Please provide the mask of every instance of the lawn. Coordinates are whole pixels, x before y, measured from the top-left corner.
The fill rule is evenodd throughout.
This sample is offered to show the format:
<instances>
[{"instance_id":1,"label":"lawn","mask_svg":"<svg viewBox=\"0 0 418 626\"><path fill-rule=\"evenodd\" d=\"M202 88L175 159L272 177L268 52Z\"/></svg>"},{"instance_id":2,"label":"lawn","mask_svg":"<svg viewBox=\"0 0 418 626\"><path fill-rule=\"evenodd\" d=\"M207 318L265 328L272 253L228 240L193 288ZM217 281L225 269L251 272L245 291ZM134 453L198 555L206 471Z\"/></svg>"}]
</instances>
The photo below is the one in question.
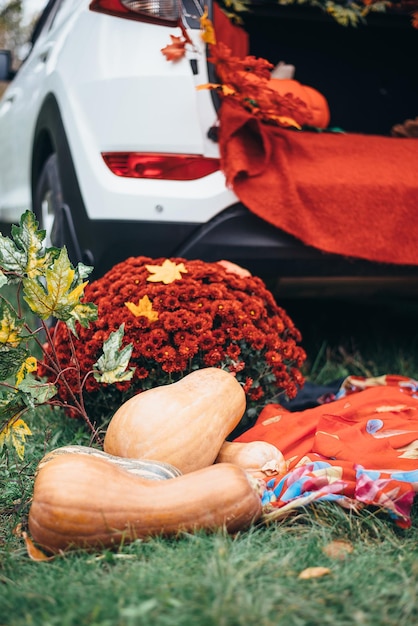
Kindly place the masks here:
<instances>
[{"instance_id":1,"label":"lawn","mask_svg":"<svg viewBox=\"0 0 418 626\"><path fill-rule=\"evenodd\" d=\"M406 626L418 622L417 578L418 574L418 516L414 512L412 529L400 530L387 518L367 509L360 514L349 513L330 503L308 507L289 519L266 526L255 526L232 537L223 532L187 534L174 539L156 539L135 542L116 551L72 552L45 562L35 562L28 557L19 529L25 522L29 507L36 464L46 451L70 443L89 444L89 436L83 425L64 416L61 411L42 407L28 421L33 434L28 440L24 460L20 461L11 451L1 457L0 469L0 626L161 626L250 626L354 624ZM305 375L314 382L326 383L347 374L374 375L392 373L418 377L416 303L409 300L373 302L351 298L343 300L284 301L286 309L302 332L304 346L308 354ZM305 579L299 577L301 572L310 567L326 567L326 575Z\"/></svg>"}]
</instances>

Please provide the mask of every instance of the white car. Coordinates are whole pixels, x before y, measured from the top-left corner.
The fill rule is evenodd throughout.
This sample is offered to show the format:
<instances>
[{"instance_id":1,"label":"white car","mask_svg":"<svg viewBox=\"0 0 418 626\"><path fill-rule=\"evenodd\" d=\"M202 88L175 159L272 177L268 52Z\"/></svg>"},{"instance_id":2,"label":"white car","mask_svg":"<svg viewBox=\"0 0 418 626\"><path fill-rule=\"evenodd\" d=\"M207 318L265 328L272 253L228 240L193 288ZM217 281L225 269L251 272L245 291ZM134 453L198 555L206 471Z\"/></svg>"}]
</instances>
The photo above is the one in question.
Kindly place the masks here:
<instances>
[{"instance_id":1,"label":"white car","mask_svg":"<svg viewBox=\"0 0 418 626\"><path fill-rule=\"evenodd\" d=\"M17 222L25 209L32 208L56 245L66 244L72 259L94 265L99 273L130 255L179 256L209 260L228 258L260 274L295 275L389 272L366 262L347 261L309 248L255 216L239 202L219 168L219 149L216 141L217 99L214 92L195 88L216 79L200 34L200 20L206 5L212 18L212 0L49 0L35 27L28 56L14 77L8 51L0 51L0 80L11 81L0 101L0 221ZM302 12L307 8L280 7L254 2L254 13L243 14L252 54L277 62L283 60L296 65L299 81L316 84L328 99L335 114L334 125L362 132L386 132L393 123L418 114L417 99L408 72L415 76L414 55L405 56L416 33L402 27L401 18L392 17L391 46L376 49L380 26L367 26L367 44L363 27L342 27L326 16ZM193 44L178 62L168 62L161 50L170 43L172 35L181 37L180 18Z\"/></svg>"}]
</instances>

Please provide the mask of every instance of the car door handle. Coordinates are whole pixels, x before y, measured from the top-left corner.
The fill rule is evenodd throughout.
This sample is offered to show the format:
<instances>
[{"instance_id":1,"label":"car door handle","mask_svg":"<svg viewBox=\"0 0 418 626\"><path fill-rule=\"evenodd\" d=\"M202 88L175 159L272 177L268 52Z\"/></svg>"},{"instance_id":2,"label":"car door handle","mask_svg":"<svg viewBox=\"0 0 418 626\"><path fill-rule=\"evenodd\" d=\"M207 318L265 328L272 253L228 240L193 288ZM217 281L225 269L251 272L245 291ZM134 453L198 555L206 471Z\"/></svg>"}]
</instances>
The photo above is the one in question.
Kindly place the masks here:
<instances>
[{"instance_id":1,"label":"car door handle","mask_svg":"<svg viewBox=\"0 0 418 626\"><path fill-rule=\"evenodd\" d=\"M51 42L45 46L39 53L38 56L38 60L42 63L46 63L46 62L53 47L53 43Z\"/></svg>"},{"instance_id":2,"label":"car door handle","mask_svg":"<svg viewBox=\"0 0 418 626\"><path fill-rule=\"evenodd\" d=\"M12 105L16 99L16 98L18 94L18 90L14 89L12 90L4 96L3 101L4 104Z\"/></svg>"},{"instance_id":3,"label":"car door handle","mask_svg":"<svg viewBox=\"0 0 418 626\"><path fill-rule=\"evenodd\" d=\"M4 98L4 102L12 104L14 102L16 95L17 94L13 93Z\"/></svg>"}]
</instances>

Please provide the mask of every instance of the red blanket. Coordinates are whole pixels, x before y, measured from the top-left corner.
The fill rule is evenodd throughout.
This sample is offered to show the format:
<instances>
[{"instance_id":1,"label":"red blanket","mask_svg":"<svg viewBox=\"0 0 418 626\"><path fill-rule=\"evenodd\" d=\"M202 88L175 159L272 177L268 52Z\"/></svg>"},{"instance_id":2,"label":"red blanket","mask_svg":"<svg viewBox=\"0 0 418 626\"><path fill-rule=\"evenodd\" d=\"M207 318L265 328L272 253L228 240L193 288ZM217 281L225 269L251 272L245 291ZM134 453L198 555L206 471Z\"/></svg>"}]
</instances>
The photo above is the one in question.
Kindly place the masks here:
<instances>
[{"instance_id":1,"label":"red blanket","mask_svg":"<svg viewBox=\"0 0 418 626\"><path fill-rule=\"evenodd\" d=\"M300 239L306 244L328 252L380 262L407 265L418 265L418 140L368 135L297 131L267 125L236 103L225 98L220 111L220 141L221 165L228 182L240 200L256 215Z\"/></svg>"}]
</instances>

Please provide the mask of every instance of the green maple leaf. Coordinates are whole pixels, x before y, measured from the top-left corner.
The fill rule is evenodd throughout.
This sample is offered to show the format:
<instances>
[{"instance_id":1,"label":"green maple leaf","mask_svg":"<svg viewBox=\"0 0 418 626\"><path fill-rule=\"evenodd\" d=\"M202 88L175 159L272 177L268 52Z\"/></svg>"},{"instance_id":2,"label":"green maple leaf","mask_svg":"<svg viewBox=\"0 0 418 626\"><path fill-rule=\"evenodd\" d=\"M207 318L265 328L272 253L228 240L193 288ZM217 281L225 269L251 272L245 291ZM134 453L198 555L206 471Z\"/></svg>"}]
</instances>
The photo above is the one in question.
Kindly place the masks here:
<instances>
[{"instance_id":1,"label":"green maple leaf","mask_svg":"<svg viewBox=\"0 0 418 626\"><path fill-rule=\"evenodd\" d=\"M24 400L27 406L33 408L37 405L45 403L57 394L57 388L51 383L47 383L37 380L31 373L27 373L19 385L19 391L24 394Z\"/></svg>"},{"instance_id":2,"label":"green maple leaf","mask_svg":"<svg viewBox=\"0 0 418 626\"><path fill-rule=\"evenodd\" d=\"M122 324L117 331L112 332L103 345L103 354L93 366L95 370L94 375L95 379L99 382L110 384L130 380L134 372L134 368L127 369L132 352L132 344L127 345L121 350L121 346L124 333L124 324Z\"/></svg>"},{"instance_id":3,"label":"green maple leaf","mask_svg":"<svg viewBox=\"0 0 418 626\"><path fill-rule=\"evenodd\" d=\"M20 394L8 391L0 393L0 453L5 445L11 445L17 449L20 459L23 456L22 441L19 442L19 434L25 434L20 432L19 428L20 424L17 424L17 431L14 427L15 423L20 419L22 414L28 409ZM24 445L24 436L23 443Z\"/></svg>"},{"instance_id":4,"label":"green maple leaf","mask_svg":"<svg viewBox=\"0 0 418 626\"><path fill-rule=\"evenodd\" d=\"M21 217L19 226L12 224L11 233L11 238L0 235L0 265L5 270L21 276L33 277L43 273L44 269L51 261L57 253L56 249L52 248L45 250L43 244L45 237L45 230L38 230L38 223L33 212L27 210Z\"/></svg>"},{"instance_id":5,"label":"green maple leaf","mask_svg":"<svg viewBox=\"0 0 418 626\"><path fill-rule=\"evenodd\" d=\"M5 274L0 270L0 288L6 284L8 283L7 278Z\"/></svg>"},{"instance_id":6,"label":"green maple leaf","mask_svg":"<svg viewBox=\"0 0 418 626\"><path fill-rule=\"evenodd\" d=\"M24 320L17 317L17 316L13 308L7 301L0 297L0 346L5 345L9 347L16 347L25 337L21 335L24 324Z\"/></svg>"},{"instance_id":7,"label":"green maple leaf","mask_svg":"<svg viewBox=\"0 0 418 626\"><path fill-rule=\"evenodd\" d=\"M29 353L27 349L20 347L12 348L8 346L4 346L0 344L0 380L2 381L6 380L10 377L16 375Z\"/></svg>"},{"instance_id":8,"label":"green maple leaf","mask_svg":"<svg viewBox=\"0 0 418 626\"><path fill-rule=\"evenodd\" d=\"M23 280L24 298L32 311L42 319L53 317L66 322L74 332L74 320L78 321L87 326L90 320L96 319L97 313L97 307L91 303L81 303L80 299L83 295L87 281L81 283L81 275L75 271L70 262L66 249L62 248L51 266L46 269L44 275L44 281L35 278L28 277Z\"/></svg>"},{"instance_id":9,"label":"green maple leaf","mask_svg":"<svg viewBox=\"0 0 418 626\"><path fill-rule=\"evenodd\" d=\"M0 453L6 443L14 447L20 459L23 459L26 439L26 436L31 435L31 431L24 420L17 415L12 418L0 432Z\"/></svg>"},{"instance_id":10,"label":"green maple leaf","mask_svg":"<svg viewBox=\"0 0 418 626\"><path fill-rule=\"evenodd\" d=\"M66 323L75 336L77 336L75 325L76 320L84 327L88 327L89 323L97 319L97 306L92 303L79 303L71 312L71 317L65 321Z\"/></svg>"}]
</instances>

